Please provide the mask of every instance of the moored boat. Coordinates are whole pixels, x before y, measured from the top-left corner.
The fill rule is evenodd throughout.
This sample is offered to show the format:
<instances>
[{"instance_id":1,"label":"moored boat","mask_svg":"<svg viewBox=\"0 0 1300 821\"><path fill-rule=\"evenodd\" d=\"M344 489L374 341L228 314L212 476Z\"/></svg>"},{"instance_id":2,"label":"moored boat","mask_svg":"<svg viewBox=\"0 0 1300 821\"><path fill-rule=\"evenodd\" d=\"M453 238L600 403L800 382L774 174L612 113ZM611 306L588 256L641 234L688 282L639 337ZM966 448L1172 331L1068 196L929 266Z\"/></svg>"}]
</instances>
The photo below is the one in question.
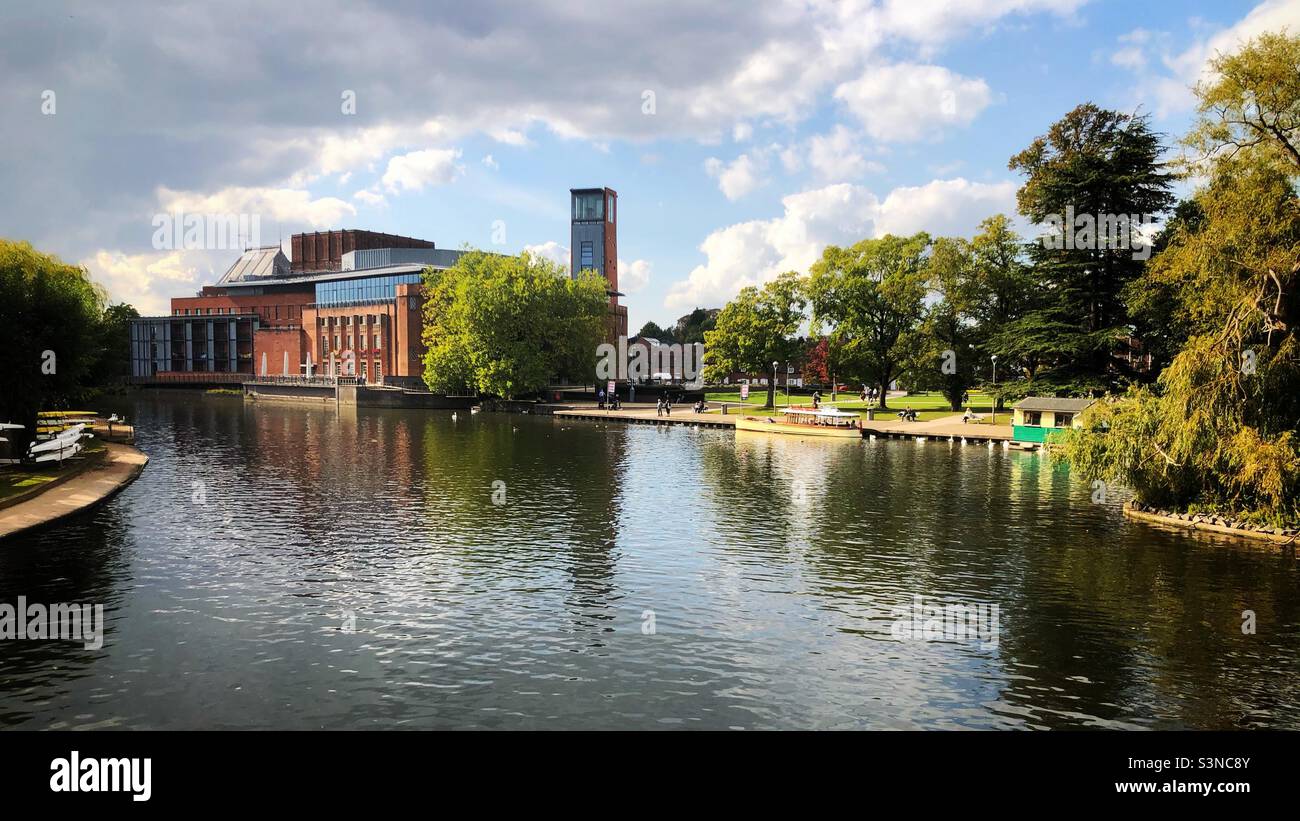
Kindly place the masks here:
<instances>
[{"instance_id":1,"label":"moored boat","mask_svg":"<svg viewBox=\"0 0 1300 821\"><path fill-rule=\"evenodd\" d=\"M796 406L783 409L780 418L769 416L743 416L738 419L735 426L737 430L804 436L856 439L861 437L859 418L857 414L840 411L833 406L819 407Z\"/></svg>"}]
</instances>

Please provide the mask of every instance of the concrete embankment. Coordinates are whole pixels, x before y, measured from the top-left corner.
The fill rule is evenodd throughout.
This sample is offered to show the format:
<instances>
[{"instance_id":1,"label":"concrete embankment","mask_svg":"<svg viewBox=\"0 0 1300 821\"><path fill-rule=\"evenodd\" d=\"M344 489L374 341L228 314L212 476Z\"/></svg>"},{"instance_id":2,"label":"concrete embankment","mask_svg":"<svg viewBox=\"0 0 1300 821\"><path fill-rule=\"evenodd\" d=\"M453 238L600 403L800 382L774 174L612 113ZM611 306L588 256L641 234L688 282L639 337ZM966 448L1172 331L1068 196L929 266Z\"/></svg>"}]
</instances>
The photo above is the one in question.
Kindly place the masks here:
<instances>
[{"instance_id":1,"label":"concrete embankment","mask_svg":"<svg viewBox=\"0 0 1300 821\"><path fill-rule=\"evenodd\" d=\"M0 511L0 539L50 524L90 509L108 500L138 477L148 462L148 457L133 446L114 442L105 442L107 454L102 460L70 478L45 488L38 494Z\"/></svg>"}]
</instances>

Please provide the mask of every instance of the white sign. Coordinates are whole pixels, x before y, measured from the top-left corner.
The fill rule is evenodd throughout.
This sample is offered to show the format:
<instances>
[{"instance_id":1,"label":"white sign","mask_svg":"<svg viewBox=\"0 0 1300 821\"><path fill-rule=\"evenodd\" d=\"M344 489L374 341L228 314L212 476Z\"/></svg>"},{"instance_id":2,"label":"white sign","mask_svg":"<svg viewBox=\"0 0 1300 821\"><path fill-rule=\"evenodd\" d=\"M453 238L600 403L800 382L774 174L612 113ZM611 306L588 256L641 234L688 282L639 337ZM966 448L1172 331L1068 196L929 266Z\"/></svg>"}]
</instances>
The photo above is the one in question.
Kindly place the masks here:
<instances>
[{"instance_id":1,"label":"white sign","mask_svg":"<svg viewBox=\"0 0 1300 821\"><path fill-rule=\"evenodd\" d=\"M742 400L747 400L749 396L749 383L743 383L740 388L740 396Z\"/></svg>"},{"instance_id":2,"label":"white sign","mask_svg":"<svg viewBox=\"0 0 1300 821\"><path fill-rule=\"evenodd\" d=\"M614 380L610 380L607 384L607 394L613 394L616 389L616 384Z\"/></svg>"}]
</instances>

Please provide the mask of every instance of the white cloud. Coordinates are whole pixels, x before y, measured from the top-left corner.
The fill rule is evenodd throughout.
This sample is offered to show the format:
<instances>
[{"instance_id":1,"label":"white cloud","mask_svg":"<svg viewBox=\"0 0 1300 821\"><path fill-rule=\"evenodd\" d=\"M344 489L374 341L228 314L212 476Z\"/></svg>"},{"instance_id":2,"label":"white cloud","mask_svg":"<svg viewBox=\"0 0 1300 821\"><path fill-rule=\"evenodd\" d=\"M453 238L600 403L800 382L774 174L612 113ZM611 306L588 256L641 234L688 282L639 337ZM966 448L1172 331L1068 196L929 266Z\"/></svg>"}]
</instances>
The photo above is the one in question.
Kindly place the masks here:
<instances>
[{"instance_id":1,"label":"white cloud","mask_svg":"<svg viewBox=\"0 0 1300 821\"><path fill-rule=\"evenodd\" d=\"M128 255L117 251L101 250L80 262L90 273L94 281L105 287L112 302L128 302L144 315L170 315L170 297L197 291L201 284L202 273L196 259L207 258L207 252L169 251Z\"/></svg>"},{"instance_id":2,"label":"white cloud","mask_svg":"<svg viewBox=\"0 0 1300 821\"><path fill-rule=\"evenodd\" d=\"M975 183L959 178L951 180L935 180L923 186L896 188L882 201L865 186L840 183L783 197L784 214L771 219L746 221L711 232L699 247L707 261L695 267L685 279L672 283L664 303L671 310L721 306L745 286L761 284L788 270L806 272L828 244L844 245L887 233L908 234L925 229L935 235L971 235L983 219L997 212L1014 213L1015 182Z\"/></svg>"},{"instance_id":3,"label":"white cloud","mask_svg":"<svg viewBox=\"0 0 1300 821\"><path fill-rule=\"evenodd\" d=\"M752 124L744 123L737 123L733 129L733 141L738 143L747 141L752 138L753 132Z\"/></svg>"},{"instance_id":4,"label":"white cloud","mask_svg":"<svg viewBox=\"0 0 1300 821\"><path fill-rule=\"evenodd\" d=\"M932 0L926 3L915 0L885 0L879 7L870 7L878 24L896 36L905 37L920 44L932 47L957 37L968 30L983 28L1007 16L1049 13L1068 19L1089 0Z\"/></svg>"},{"instance_id":5,"label":"white cloud","mask_svg":"<svg viewBox=\"0 0 1300 821\"><path fill-rule=\"evenodd\" d=\"M845 181L858 178L868 173L879 173L885 170L883 165L867 158L854 133L844 125L837 125L827 134L814 136L809 140L808 163L820 178L830 181Z\"/></svg>"},{"instance_id":6,"label":"white cloud","mask_svg":"<svg viewBox=\"0 0 1300 821\"><path fill-rule=\"evenodd\" d=\"M742 154L728 165L717 158L709 158L705 163L705 169L708 174L718 180L718 187L729 201L734 201L744 197L762 185L764 181L761 177L762 169L766 164L762 159L756 160L748 154Z\"/></svg>"},{"instance_id":7,"label":"white cloud","mask_svg":"<svg viewBox=\"0 0 1300 821\"><path fill-rule=\"evenodd\" d=\"M1139 28L1118 38L1119 42L1125 45L1111 55L1111 62L1116 65L1138 71L1145 69L1147 64L1147 60L1144 48L1151 39L1151 33L1144 29Z\"/></svg>"},{"instance_id":8,"label":"white cloud","mask_svg":"<svg viewBox=\"0 0 1300 821\"><path fill-rule=\"evenodd\" d=\"M529 254L550 260L558 264L568 273L571 257L570 248L552 240L541 244L525 245L523 250Z\"/></svg>"},{"instance_id":9,"label":"white cloud","mask_svg":"<svg viewBox=\"0 0 1300 821\"><path fill-rule=\"evenodd\" d=\"M652 264L647 260L639 259L629 262L619 259L618 267L619 290L627 294L635 293L645 288L650 281Z\"/></svg>"},{"instance_id":10,"label":"white cloud","mask_svg":"<svg viewBox=\"0 0 1300 821\"><path fill-rule=\"evenodd\" d=\"M257 215L262 222L270 220L294 224L307 224L315 227L336 225L344 215L356 215L356 208L346 201L333 197L313 198L309 191L301 189L265 187L228 187L209 194L171 190L161 186L156 193L162 210L168 212L181 211L192 214L240 214ZM266 230L270 227L263 224L261 229Z\"/></svg>"},{"instance_id":11,"label":"white cloud","mask_svg":"<svg viewBox=\"0 0 1300 821\"><path fill-rule=\"evenodd\" d=\"M1112 56L1112 62L1134 69L1137 75L1136 94L1141 102L1154 103L1157 114L1162 117L1191 110L1195 104L1194 85L1198 82L1212 80L1209 61L1219 54L1228 54L1238 50L1244 42L1266 32L1288 29L1292 33L1300 33L1300 0L1266 0L1257 5L1235 24L1200 37L1190 46L1178 53L1171 53L1161 44L1158 61L1164 72L1152 75L1148 69L1149 57L1155 57L1156 45L1169 42L1167 35L1134 32L1119 39L1129 45Z\"/></svg>"},{"instance_id":12,"label":"white cloud","mask_svg":"<svg viewBox=\"0 0 1300 821\"><path fill-rule=\"evenodd\" d=\"M386 199L383 195L371 190L362 189L357 191L353 194L353 198L358 200L367 205L373 207L382 207L387 205Z\"/></svg>"},{"instance_id":13,"label":"white cloud","mask_svg":"<svg viewBox=\"0 0 1300 821\"><path fill-rule=\"evenodd\" d=\"M904 235L924 231L934 236L971 236L983 219L997 213L1015 216L1017 183L1010 181L995 183L979 183L960 178L947 180L935 180L921 186L895 188L882 202L876 224L877 236L889 233Z\"/></svg>"},{"instance_id":14,"label":"white cloud","mask_svg":"<svg viewBox=\"0 0 1300 821\"><path fill-rule=\"evenodd\" d=\"M787 270L805 271L819 256L825 245L851 242L870 235L879 204L874 194L862 187L842 183L783 197L784 214L773 219L748 221L712 231L699 247L706 257L706 262L694 268L684 280L673 283L665 299L665 306L672 309L688 310L698 306L719 307L744 287L762 283Z\"/></svg>"},{"instance_id":15,"label":"white cloud","mask_svg":"<svg viewBox=\"0 0 1300 821\"><path fill-rule=\"evenodd\" d=\"M498 162L495 160L492 154L488 154L483 157L481 161L484 166L497 171L500 167Z\"/></svg>"},{"instance_id":16,"label":"white cloud","mask_svg":"<svg viewBox=\"0 0 1300 821\"><path fill-rule=\"evenodd\" d=\"M984 79L961 76L942 66L901 63L902 64L868 67L858 79L840 85L833 93L863 124L868 134L881 141L901 141L938 139L946 127L967 125L991 102L992 94Z\"/></svg>"},{"instance_id":17,"label":"white cloud","mask_svg":"<svg viewBox=\"0 0 1300 821\"><path fill-rule=\"evenodd\" d=\"M454 180L463 170L457 163L462 153L459 149L427 149L393 157L389 161L381 182L386 189L394 194L403 191L422 191L425 187L447 184Z\"/></svg>"}]
</instances>

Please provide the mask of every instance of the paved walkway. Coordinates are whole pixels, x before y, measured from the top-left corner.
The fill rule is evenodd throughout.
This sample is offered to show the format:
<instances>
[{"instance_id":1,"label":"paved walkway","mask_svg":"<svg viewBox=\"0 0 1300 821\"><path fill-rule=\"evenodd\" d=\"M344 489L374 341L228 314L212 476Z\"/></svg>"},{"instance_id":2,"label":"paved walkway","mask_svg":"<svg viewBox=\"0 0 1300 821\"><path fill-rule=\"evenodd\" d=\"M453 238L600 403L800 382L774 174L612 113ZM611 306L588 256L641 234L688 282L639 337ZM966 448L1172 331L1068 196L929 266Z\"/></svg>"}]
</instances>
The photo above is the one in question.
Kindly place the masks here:
<instances>
[{"instance_id":1,"label":"paved walkway","mask_svg":"<svg viewBox=\"0 0 1300 821\"><path fill-rule=\"evenodd\" d=\"M689 404L675 406L671 416L659 416L653 403L625 403L620 411L601 410L593 403L586 406L568 405L564 410L555 410L555 415L590 420L603 419L629 422L734 427L736 419L742 414L773 415L770 410L765 412L755 407L743 409L731 404L728 415L722 415L715 410L705 414L694 414ZM903 422L897 419L895 410L884 411L875 421L862 420L865 431L881 434L942 438L953 437L980 440L1011 440L1013 432L1011 425L967 424L962 422L962 414L956 414L925 422ZM1005 418L1010 419L1009 412Z\"/></svg>"},{"instance_id":2,"label":"paved walkway","mask_svg":"<svg viewBox=\"0 0 1300 821\"><path fill-rule=\"evenodd\" d=\"M666 416L658 414L654 403L624 403L619 411L601 410L594 403L584 407L572 405L563 410L555 410L554 415L592 420L605 419L629 422L640 422L689 425L706 425L716 427L734 427L736 415L722 415L716 412L701 414L692 413L690 404L674 405L671 415Z\"/></svg>"},{"instance_id":3,"label":"paved walkway","mask_svg":"<svg viewBox=\"0 0 1300 821\"><path fill-rule=\"evenodd\" d=\"M105 462L88 470L25 501L0 511L0 539L49 523L92 507L108 499L135 479L144 468L149 458L144 453L128 445L106 442L105 446L109 453Z\"/></svg>"},{"instance_id":4,"label":"paved walkway","mask_svg":"<svg viewBox=\"0 0 1300 821\"><path fill-rule=\"evenodd\" d=\"M898 420L894 411L886 411L892 418L892 422L880 417L873 421L864 421L864 429L881 433L900 434L941 438L952 437L957 438L964 437L985 440L1011 440L1014 431L1010 424L997 424L962 423L962 414L956 414L925 422L903 422ZM1004 417L1010 421L1009 411Z\"/></svg>"}]
</instances>

